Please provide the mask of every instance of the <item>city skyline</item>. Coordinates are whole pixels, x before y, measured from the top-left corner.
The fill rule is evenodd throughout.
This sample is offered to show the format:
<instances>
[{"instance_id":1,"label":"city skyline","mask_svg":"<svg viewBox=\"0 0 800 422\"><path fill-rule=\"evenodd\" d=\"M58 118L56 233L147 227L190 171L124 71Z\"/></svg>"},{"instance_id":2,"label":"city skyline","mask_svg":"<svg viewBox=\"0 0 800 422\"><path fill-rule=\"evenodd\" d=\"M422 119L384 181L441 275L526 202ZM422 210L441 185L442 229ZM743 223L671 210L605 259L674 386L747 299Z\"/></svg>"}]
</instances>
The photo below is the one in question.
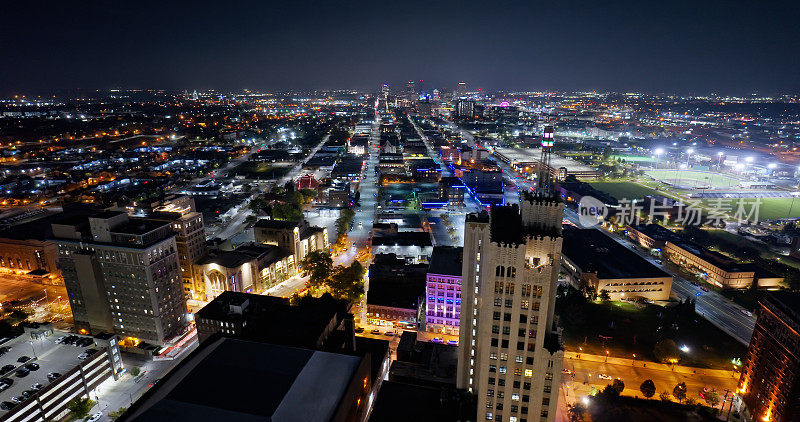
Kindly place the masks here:
<instances>
[{"instance_id":1,"label":"city skyline","mask_svg":"<svg viewBox=\"0 0 800 422\"><path fill-rule=\"evenodd\" d=\"M251 420L499 422L672 421L792 422L800 419L800 214L800 6L789 1L560 2L486 1L327 2L15 2L0 15L0 254L0 421L81 420L92 422L171 420Z\"/></svg>"},{"instance_id":2,"label":"city skyline","mask_svg":"<svg viewBox=\"0 0 800 422\"><path fill-rule=\"evenodd\" d=\"M790 18L798 11L789 1L751 6L745 1L721 2L654 4L622 2L611 5L555 5L510 2L500 7L479 2L441 3L409 3L380 5L364 2L304 5L256 3L233 6L208 3L149 5L54 4L46 8L16 3L2 19L0 55L13 64L1 70L0 95L58 89L98 89L121 88L253 90L368 89L386 81L399 87L409 79L454 88L460 79L487 90L629 91L708 94L795 93L800 87L800 74L796 73L800 34Z\"/></svg>"}]
</instances>

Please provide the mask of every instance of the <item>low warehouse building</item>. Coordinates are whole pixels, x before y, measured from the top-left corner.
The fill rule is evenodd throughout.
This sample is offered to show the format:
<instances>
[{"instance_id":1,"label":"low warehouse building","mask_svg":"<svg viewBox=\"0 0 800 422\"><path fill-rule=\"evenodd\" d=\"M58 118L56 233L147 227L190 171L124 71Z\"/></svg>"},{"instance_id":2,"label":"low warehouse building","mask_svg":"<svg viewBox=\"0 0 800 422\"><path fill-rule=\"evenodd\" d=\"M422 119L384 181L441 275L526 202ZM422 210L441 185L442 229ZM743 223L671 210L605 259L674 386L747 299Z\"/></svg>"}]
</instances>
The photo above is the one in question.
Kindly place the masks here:
<instances>
[{"instance_id":1,"label":"low warehouse building","mask_svg":"<svg viewBox=\"0 0 800 422\"><path fill-rule=\"evenodd\" d=\"M629 299L633 300L641 298L654 301L668 300L673 280L671 276L635 253L596 229L565 228L563 232L562 267L573 285L580 290L590 290L600 294L604 289L612 300Z\"/></svg>"}]
</instances>

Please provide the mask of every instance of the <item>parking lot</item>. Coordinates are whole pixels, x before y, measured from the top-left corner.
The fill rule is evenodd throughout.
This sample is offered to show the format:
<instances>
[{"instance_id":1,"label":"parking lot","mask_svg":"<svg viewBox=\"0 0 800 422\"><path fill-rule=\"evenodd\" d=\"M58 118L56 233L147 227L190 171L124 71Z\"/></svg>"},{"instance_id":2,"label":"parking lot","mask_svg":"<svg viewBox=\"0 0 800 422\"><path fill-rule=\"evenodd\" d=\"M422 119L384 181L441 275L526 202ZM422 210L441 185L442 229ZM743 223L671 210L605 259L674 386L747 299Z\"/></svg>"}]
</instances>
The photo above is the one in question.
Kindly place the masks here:
<instances>
[{"instance_id":1,"label":"parking lot","mask_svg":"<svg viewBox=\"0 0 800 422\"><path fill-rule=\"evenodd\" d=\"M0 378L13 381L12 385L0 393L0 415L9 409L1 409L9 406L17 400L22 401L26 395L30 396L37 390L32 387L37 383L44 387L52 381L47 378L50 373L63 374L76 366L80 363L78 356L86 350L93 347L93 343L85 347L57 344L56 340L66 335L56 332L48 338L33 340L25 335L16 338L2 345L3 350L10 349L0 357L0 368L4 367ZM39 368L26 374L22 373L18 374L17 371L34 362ZM19 361L28 358L24 363Z\"/></svg>"}]
</instances>

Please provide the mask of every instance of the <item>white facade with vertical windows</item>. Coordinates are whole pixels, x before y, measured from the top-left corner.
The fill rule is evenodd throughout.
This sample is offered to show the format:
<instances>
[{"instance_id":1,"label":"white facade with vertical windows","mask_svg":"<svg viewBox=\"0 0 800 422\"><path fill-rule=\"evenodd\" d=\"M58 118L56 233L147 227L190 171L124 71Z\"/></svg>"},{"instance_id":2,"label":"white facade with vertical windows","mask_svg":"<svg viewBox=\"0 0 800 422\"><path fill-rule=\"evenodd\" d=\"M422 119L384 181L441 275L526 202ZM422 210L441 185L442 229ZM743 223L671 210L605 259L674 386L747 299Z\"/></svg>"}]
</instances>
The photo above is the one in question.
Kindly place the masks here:
<instances>
[{"instance_id":1,"label":"white facade with vertical windows","mask_svg":"<svg viewBox=\"0 0 800 422\"><path fill-rule=\"evenodd\" d=\"M461 319L460 323L458 387L470 389L478 398L478 420L514 422L555 421L563 351L553 314L562 241L561 228L563 205L556 196L534 197L529 195L521 200L521 206L493 207L491 213L471 214L466 220L463 267Z\"/></svg>"}]
</instances>

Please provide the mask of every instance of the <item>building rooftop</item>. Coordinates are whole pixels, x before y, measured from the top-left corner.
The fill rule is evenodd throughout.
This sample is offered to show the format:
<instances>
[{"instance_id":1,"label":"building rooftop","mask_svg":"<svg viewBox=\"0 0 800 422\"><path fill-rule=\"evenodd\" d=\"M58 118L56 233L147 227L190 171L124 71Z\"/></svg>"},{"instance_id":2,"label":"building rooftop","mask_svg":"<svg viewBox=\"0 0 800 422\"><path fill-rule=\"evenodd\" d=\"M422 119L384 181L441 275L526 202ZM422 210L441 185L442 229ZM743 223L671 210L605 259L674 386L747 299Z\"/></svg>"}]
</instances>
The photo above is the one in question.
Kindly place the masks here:
<instances>
[{"instance_id":1,"label":"building rooftop","mask_svg":"<svg viewBox=\"0 0 800 422\"><path fill-rule=\"evenodd\" d=\"M395 264L388 263L371 265L369 271L369 288L367 295L367 305L385 306L406 309L418 309L420 298L424 295L426 283L424 264L413 265L399 262Z\"/></svg>"},{"instance_id":2,"label":"building rooftop","mask_svg":"<svg viewBox=\"0 0 800 422\"><path fill-rule=\"evenodd\" d=\"M636 230L655 240L664 241L680 241L681 237L674 232L658 224L654 224L646 224L632 225L631 227Z\"/></svg>"},{"instance_id":3,"label":"building rooftop","mask_svg":"<svg viewBox=\"0 0 800 422\"><path fill-rule=\"evenodd\" d=\"M376 233L372 240L372 246L414 246L423 247L432 246L431 234L427 232L398 232L396 233Z\"/></svg>"},{"instance_id":4,"label":"building rooftop","mask_svg":"<svg viewBox=\"0 0 800 422\"><path fill-rule=\"evenodd\" d=\"M280 229L291 229L295 227L299 227L302 222L298 221L275 220L267 219L261 219L256 222L254 226L259 228Z\"/></svg>"},{"instance_id":5,"label":"building rooftop","mask_svg":"<svg viewBox=\"0 0 800 422\"><path fill-rule=\"evenodd\" d=\"M531 162L538 162L541 158L541 148L496 148L495 152L504 156L510 160L513 164ZM550 164L552 168L558 168L565 167L569 173L582 172L597 172L597 170L577 161L554 154L552 154Z\"/></svg>"},{"instance_id":6,"label":"building rooftop","mask_svg":"<svg viewBox=\"0 0 800 422\"><path fill-rule=\"evenodd\" d=\"M73 221L81 222L86 220L87 216L94 214L95 210L80 208L82 209L73 209L67 208L63 212L46 215L38 219L9 227L0 231L0 238L6 239L23 240L38 240L42 241L53 237L52 228L52 223L61 223Z\"/></svg>"},{"instance_id":7,"label":"building rooftop","mask_svg":"<svg viewBox=\"0 0 800 422\"><path fill-rule=\"evenodd\" d=\"M437 246L433 248L430 260L430 265L428 271L429 274L434 274L456 276L462 276L463 247L443 246Z\"/></svg>"},{"instance_id":8,"label":"building rooftop","mask_svg":"<svg viewBox=\"0 0 800 422\"><path fill-rule=\"evenodd\" d=\"M269 265L291 255L288 251L274 245L256 244L251 243L240 246L232 251L222 251L211 254L203 258L197 262L198 265L217 264L226 268L235 268L245 263L256 259L260 261L262 265Z\"/></svg>"},{"instance_id":9,"label":"building rooftop","mask_svg":"<svg viewBox=\"0 0 800 422\"><path fill-rule=\"evenodd\" d=\"M669 241L674 245L706 261L727 272L755 272L756 268L754 265L740 262L718 252L709 250L695 243L688 241Z\"/></svg>"},{"instance_id":10,"label":"building rooftop","mask_svg":"<svg viewBox=\"0 0 800 422\"><path fill-rule=\"evenodd\" d=\"M475 403L468 393L459 392L453 388L429 387L391 381L384 381L377 396L370 419L371 422L397 421L415 421L432 420L446 422L466 421L474 420L476 413Z\"/></svg>"},{"instance_id":11,"label":"building rooftop","mask_svg":"<svg viewBox=\"0 0 800 422\"><path fill-rule=\"evenodd\" d=\"M21 395L22 391L29 390L33 384L41 384L47 387L50 383L47 376L50 372L65 374L80 364L79 355L89 348L103 349L93 344L83 347L55 343L58 338L65 337L64 333L57 332L47 337L32 341L30 335L26 333L3 343L2 346L12 349L0 358L0 367L7 365L13 365L16 369L0 374L0 376L12 378L15 382L10 388L0 392L0 401L11 401L12 397ZM29 363L35 363L39 365L39 369L22 378L14 376L14 371L23 367ZM16 360L22 356L26 356L32 359L22 364ZM89 336L74 335L83 338L93 338ZM0 410L0 418L7 412ZM35 395L30 398L35 399Z\"/></svg>"},{"instance_id":12,"label":"building rooftop","mask_svg":"<svg viewBox=\"0 0 800 422\"><path fill-rule=\"evenodd\" d=\"M670 277L671 276L627 248L621 245L597 229L579 229L571 227L564 227L562 234L563 235L562 254L580 268L582 272L589 272L597 274L598 279L652 278Z\"/></svg>"},{"instance_id":13,"label":"building rooftop","mask_svg":"<svg viewBox=\"0 0 800 422\"><path fill-rule=\"evenodd\" d=\"M347 301L335 299L327 293L319 298L302 297L298 305L290 305L289 300L284 298L229 291L225 291L204 307L196 312L196 318L223 321L240 321L244 320L248 322L242 334L246 338L301 347L317 347L331 320L341 321L349 311L350 305ZM232 306L240 306L247 298L248 304L241 312L232 309Z\"/></svg>"},{"instance_id":14,"label":"building rooftop","mask_svg":"<svg viewBox=\"0 0 800 422\"><path fill-rule=\"evenodd\" d=\"M136 219L131 219L126 223L112 228L110 232L115 233L137 235L142 235L157 230L162 227L167 226L171 223L159 220L145 219L138 218Z\"/></svg>"},{"instance_id":15,"label":"building rooftop","mask_svg":"<svg viewBox=\"0 0 800 422\"><path fill-rule=\"evenodd\" d=\"M776 307L793 320L792 322L796 325L800 325L800 292L780 291L773 292L768 292L762 300L763 304L769 304Z\"/></svg>"},{"instance_id":16,"label":"building rooftop","mask_svg":"<svg viewBox=\"0 0 800 422\"><path fill-rule=\"evenodd\" d=\"M221 337L205 343L183 361L130 408L123 420L228 420L251 421L263 420L284 421L327 421L333 418L363 358L353 356ZM232 386L236 388L228 392L222 391Z\"/></svg>"}]
</instances>

